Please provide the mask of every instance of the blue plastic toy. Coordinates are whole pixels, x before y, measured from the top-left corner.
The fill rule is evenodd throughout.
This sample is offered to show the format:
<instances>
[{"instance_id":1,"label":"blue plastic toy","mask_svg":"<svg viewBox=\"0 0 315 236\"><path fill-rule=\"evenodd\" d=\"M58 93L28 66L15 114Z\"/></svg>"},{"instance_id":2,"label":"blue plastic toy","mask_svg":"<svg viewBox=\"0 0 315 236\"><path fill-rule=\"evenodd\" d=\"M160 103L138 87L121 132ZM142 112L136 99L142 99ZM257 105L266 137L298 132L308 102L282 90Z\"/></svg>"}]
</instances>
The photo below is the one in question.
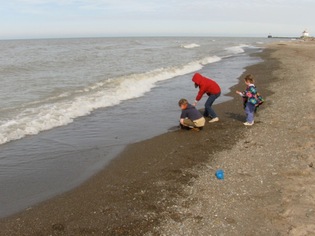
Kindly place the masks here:
<instances>
[{"instance_id":1,"label":"blue plastic toy","mask_svg":"<svg viewBox=\"0 0 315 236\"><path fill-rule=\"evenodd\" d=\"M224 171L222 169L218 169L220 170L217 170L215 174L218 179L224 179Z\"/></svg>"}]
</instances>

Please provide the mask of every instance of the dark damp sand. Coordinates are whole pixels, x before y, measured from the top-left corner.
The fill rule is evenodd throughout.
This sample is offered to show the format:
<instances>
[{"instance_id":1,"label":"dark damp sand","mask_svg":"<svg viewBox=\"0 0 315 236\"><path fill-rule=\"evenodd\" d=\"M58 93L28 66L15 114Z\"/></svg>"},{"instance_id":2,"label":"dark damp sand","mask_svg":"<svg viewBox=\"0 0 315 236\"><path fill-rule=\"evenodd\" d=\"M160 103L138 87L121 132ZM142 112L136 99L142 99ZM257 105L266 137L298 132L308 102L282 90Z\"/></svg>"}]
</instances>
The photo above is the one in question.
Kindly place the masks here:
<instances>
[{"instance_id":1,"label":"dark damp sand","mask_svg":"<svg viewBox=\"0 0 315 236\"><path fill-rule=\"evenodd\" d=\"M76 189L15 215L0 221L1 235L314 235L315 209L314 162L314 136L311 131L314 127L314 98L315 44L311 42L296 42L270 45L260 56L266 61L248 68L242 77L250 72L258 79L256 84L266 100L265 104L260 108L253 127L245 127L242 123L245 119L241 98L233 92L244 89L243 79L233 88L231 94L236 99L215 106L221 122L209 124L200 132L179 130L131 145L102 171ZM213 174L217 168L225 169L225 180L217 180Z\"/></svg>"}]
</instances>

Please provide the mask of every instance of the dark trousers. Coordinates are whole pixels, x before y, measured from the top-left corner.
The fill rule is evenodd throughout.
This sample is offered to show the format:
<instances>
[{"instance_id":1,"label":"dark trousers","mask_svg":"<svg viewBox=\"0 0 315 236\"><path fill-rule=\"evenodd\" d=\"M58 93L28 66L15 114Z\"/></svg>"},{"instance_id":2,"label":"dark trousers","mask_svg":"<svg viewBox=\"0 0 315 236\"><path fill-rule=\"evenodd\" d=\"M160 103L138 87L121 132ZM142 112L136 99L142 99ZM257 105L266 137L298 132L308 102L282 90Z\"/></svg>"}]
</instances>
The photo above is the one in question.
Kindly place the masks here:
<instances>
[{"instance_id":1,"label":"dark trousers","mask_svg":"<svg viewBox=\"0 0 315 236\"><path fill-rule=\"evenodd\" d=\"M216 118L217 116L213 109L212 110L212 105L216 99L220 96L221 93L217 93L219 94L211 94L208 98L205 104L205 108L204 115L206 117Z\"/></svg>"}]
</instances>

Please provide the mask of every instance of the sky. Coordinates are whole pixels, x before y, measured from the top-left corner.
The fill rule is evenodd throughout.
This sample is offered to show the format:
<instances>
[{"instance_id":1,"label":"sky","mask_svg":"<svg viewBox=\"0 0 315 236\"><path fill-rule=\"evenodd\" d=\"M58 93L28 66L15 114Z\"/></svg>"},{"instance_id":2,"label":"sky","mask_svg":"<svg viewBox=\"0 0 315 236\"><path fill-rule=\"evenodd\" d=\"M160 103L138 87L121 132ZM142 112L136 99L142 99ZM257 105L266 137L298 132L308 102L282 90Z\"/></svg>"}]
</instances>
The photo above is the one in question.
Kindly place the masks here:
<instances>
[{"instance_id":1,"label":"sky","mask_svg":"<svg viewBox=\"0 0 315 236\"><path fill-rule=\"evenodd\" d=\"M315 0L0 0L0 39L43 38L95 37L154 36L217 36L240 37L265 37L269 34L276 36L288 36L297 37L301 36L303 31L307 30L311 36L315 35Z\"/></svg>"}]
</instances>

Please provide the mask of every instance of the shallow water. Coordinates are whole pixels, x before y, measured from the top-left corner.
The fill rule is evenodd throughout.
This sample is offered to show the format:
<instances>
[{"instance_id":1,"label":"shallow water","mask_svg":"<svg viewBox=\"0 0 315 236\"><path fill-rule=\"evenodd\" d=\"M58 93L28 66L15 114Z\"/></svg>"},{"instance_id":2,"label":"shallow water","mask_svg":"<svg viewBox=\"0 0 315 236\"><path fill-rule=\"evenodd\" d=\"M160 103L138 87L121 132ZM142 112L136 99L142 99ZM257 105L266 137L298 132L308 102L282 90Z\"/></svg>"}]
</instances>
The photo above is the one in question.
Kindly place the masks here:
<instances>
[{"instance_id":1,"label":"shallow water","mask_svg":"<svg viewBox=\"0 0 315 236\"><path fill-rule=\"evenodd\" d=\"M193 72L182 74L167 80L154 81L154 86L142 96L120 102L119 105L102 107L90 112L86 115L75 118L71 123L42 132L0 145L0 181L1 191L0 200L1 204L0 211L0 216L6 216L26 208L34 204L66 191L78 185L103 167L128 144L143 140L176 129L180 112L177 103L180 98L184 97L193 102L197 92L191 81ZM217 62L204 65L198 71L215 79L222 88L222 94L228 93L230 87L238 82L237 78L243 73L244 67L258 62L257 58L249 56L249 53L259 51L259 48L248 48L242 53L234 54L233 56L224 58ZM222 95L217 102L223 102L230 98ZM202 108L202 100L197 107Z\"/></svg>"}]
</instances>

